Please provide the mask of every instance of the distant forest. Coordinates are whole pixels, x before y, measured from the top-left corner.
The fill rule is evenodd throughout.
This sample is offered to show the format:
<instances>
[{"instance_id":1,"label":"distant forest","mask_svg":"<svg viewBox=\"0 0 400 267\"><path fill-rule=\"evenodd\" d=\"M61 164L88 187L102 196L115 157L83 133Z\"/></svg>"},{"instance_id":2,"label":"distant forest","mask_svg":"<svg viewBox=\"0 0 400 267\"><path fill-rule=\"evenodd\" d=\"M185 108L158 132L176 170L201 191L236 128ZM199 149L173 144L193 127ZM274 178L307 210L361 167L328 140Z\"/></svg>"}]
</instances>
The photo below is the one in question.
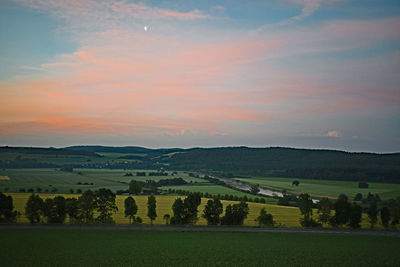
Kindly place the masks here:
<instances>
[{"instance_id":1,"label":"distant forest","mask_svg":"<svg viewBox=\"0 0 400 267\"><path fill-rule=\"evenodd\" d=\"M59 162L47 162L45 157L39 155L51 154L61 157L70 155L86 157L90 159L96 159L96 163L91 163L87 160L73 163L73 167L90 168L152 169L180 170L210 172L226 177L248 176L252 175L317 179L400 183L400 153L385 154L363 153L353 153L331 150L298 149L277 147L265 148L231 147L214 148L170 149L151 149L138 147L75 146L61 149L49 148L22 148L0 147L0 168L26 168L61 167ZM105 156L98 155L103 152L114 153L121 153L120 161L111 160ZM23 157L32 154L38 155L33 159ZM134 161L123 161L125 160L134 159Z\"/></svg>"}]
</instances>

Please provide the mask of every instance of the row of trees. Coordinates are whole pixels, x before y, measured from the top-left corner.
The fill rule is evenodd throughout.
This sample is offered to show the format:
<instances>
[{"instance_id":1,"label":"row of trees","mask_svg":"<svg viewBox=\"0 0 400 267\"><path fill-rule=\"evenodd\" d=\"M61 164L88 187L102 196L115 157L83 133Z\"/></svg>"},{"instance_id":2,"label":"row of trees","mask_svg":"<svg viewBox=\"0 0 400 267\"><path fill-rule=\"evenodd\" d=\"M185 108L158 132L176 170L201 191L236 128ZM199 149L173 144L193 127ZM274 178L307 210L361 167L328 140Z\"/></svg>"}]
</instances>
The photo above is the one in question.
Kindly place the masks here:
<instances>
[{"instance_id":1,"label":"row of trees","mask_svg":"<svg viewBox=\"0 0 400 267\"><path fill-rule=\"evenodd\" d=\"M25 215L31 223L37 223L43 221L44 219L49 223L63 223L68 214L71 223L115 223L111 215L118 210L115 201L115 195L111 190L102 188L96 191L88 190L83 193L79 198L68 198L66 199L62 196L57 196L53 198L41 199L39 195L32 194L27 201L25 208Z\"/></svg>"},{"instance_id":2,"label":"row of trees","mask_svg":"<svg viewBox=\"0 0 400 267\"><path fill-rule=\"evenodd\" d=\"M301 194L298 198L298 203L300 211L303 217L300 222L302 226L309 227L321 226L324 224L329 224L335 227L348 226L352 228L360 228L363 211L363 207L355 202L350 202L347 196L342 193L335 202L333 202L327 198L324 198L319 201L317 205L318 220L314 220L312 217L314 205L311 198L308 194ZM379 216L383 225L386 229L390 224L393 228L400 222L400 199L396 200L391 200L385 203L379 208L377 201L371 201L368 207L364 209L368 217L372 229L378 221Z\"/></svg>"},{"instance_id":3,"label":"row of trees","mask_svg":"<svg viewBox=\"0 0 400 267\"><path fill-rule=\"evenodd\" d=\"M229 194L222 195L220 194L213 194L200 192L196 192L198 195L199 193L202 198L217 198L221 200L236 201L252 202L257 203L266 203L266 201L264 197L254 197L256 198L247 197L246 195L242 197L240 196ZM166 191L170 194L177 194L186 196L193 193L192 191L183 190L179 189L169 189Z\"/></svg>"}]
</instances>

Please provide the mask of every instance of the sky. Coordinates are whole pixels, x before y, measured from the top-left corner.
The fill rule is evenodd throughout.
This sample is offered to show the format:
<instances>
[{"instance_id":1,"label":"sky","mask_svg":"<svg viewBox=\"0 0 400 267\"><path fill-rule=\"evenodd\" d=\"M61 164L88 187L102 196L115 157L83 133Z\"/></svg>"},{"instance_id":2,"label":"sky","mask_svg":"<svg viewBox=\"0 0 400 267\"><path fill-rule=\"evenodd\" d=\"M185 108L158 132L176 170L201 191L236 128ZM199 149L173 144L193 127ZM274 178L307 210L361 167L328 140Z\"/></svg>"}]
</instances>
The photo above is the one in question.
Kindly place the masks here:
<instances>
[{"instance_id":1,"label":"sky","mask_svg":"<svg viewBox=\"0 0 400 267\"><path fill-rule=\"evenodd\" d=\"M263 1L215 0L138 1L122 0L1 0L0 8L0 145L59 147L82 144L95 144L120 146L131 145L150 147L203 147L230 146L322 148L383 153L400 151L400 2L380 0L295 0Z\"/></svg>"}]
</instances>

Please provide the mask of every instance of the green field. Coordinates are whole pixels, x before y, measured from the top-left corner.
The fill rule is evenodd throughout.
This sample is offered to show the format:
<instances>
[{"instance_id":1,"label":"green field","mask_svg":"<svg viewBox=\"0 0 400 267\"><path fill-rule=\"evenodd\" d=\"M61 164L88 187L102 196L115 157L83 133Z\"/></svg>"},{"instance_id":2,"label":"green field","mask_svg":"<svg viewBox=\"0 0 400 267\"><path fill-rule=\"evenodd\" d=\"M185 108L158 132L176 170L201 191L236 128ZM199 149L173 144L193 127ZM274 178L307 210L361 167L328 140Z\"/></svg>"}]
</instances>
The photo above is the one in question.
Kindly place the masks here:
<instances>
[{"instance_id":1,"label":"green field","mask_svg":"<svg viewBox=\"0 0 400 267\"><path fill-rule=\"evenodd\" d=\"M178 171L173 177L170 170L168 176L136 176L136 172L153 172L156 170L132 170L110 169L76 169L72 172L64 172L57 169L46 168L40 169L12 169L0 170L0 192L18 192L20 188L24 188L26 191L31 188L36 192L39 186L43 192L47 189L50 193L53 188L57 188L57 193L69 193L72 188L75 193L78 188L84 191L89 189L94 190L101 188L108 188L114 191L128 189L128 183L133 179L139 181L167 179L180 177L190 184L187 185L168 187L162 187L159 189L167 190L171 188L196 192L200 192L225 195L226 194L238 196L245 196L254 198L254 195L248 194L219 185L214 184L202 179L192 177L186 172ZM271 198L265 198L268 203L276 203L276 200ZM127 173L132 173L134 176L123 176ZM87 183L90 185L78 185L79 182L83 183Z\"/></svg>"},{"instance_id":2,"label":"green field","mask_svg":"<svg viewBox=\"0 0 400 267\"><path fill-rule=\"evenodd\" d=\"M89 230L49 230L39 229L19 230L0 230L0 241L3 245L0 251L1 262L3 266L400 266L400 256L398 252L400 245L400 237L336 235L283 233L240 233L218 232L165 232Z\"/></svg>"},{"instance_id":3,"label":"green field","mask_svg":"<svg viewBox=\"0 0 400 267\"><path fill-rule=\"evenodd\" d=\"M365 197L370 192L373 194L378 194L382 199L386 199L400 197L400 184L376 183L368 182L369 188L364 189L358 188L358 182L350 181L342 181L320 180L289 178L264 177L256 177L252 178L234 178L235 180L239 180L250 183L257 184L273 189L281 191L285 189L289 192L298 194L303 193L308 193L315 197L323 197L325 196L336 199L341 193L345 194L351 198L355 196L357 193L361 193ZM298 180L301 184L297 187L291 184L294 180Z\"/></svg>"}]
</instances>

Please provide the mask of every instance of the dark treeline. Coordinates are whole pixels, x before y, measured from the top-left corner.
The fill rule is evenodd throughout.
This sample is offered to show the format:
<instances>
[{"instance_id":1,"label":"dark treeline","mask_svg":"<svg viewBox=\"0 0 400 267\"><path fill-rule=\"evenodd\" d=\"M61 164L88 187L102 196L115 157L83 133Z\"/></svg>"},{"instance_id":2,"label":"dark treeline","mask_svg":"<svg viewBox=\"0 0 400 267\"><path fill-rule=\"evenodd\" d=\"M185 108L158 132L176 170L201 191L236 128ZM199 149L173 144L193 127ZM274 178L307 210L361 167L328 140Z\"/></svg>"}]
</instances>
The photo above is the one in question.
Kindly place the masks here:
<instances>
[{"instance_id":1,"label":"dark treeline","mask_svg":"<svg viewBox=\"0 0 400 267\"><path fill-rule=\"evenodd\" d=\"M177 189L169 189L167 190L168 194L176 194L180 195L187 196L193 193L199 194L202 198L217 198L221 200L234 201L254 202L255 203L266 203L266 201L264 197L256 197L252 198L245 195L244 197L230 194L224 194L226 195L220 194L213 194L206 192L207 193L199 192L194 192L185 190Z\"/></svg>"},{"instance_id":2,"label":"dark treeline","mask_svg":"<svg viewBox=\"0 0 400 267\"><path fill-rule=\"evenodd\" d=\"M152 186L156 187L167 186L183 185L188 184L184 179L179 177L180 178L162 179L158 180L160 181L148 180L147 179L146 184Z\"/></svg>"},{"instance_id":3,"label":"dark treeline","mask_svg":"<svg viewBox=\"0 0 400 267\"><path fill-rule=\"evenodd\" d=\"M320 227L326 224L328 224L334 227L340 227L361 228L362 214L366 213L372 229L380 217L382 225L386 228L390 226L394 228L400 223L400 198L381 201L379 197L371 194L368 200L361 203L358 201L350 201L346 195L340 194L336 201L332 201L327 198L321 199L317 204L313 204L311 197L307 194L303 193L297 198L298 206L303 217L300 221L301 225L305 227ZM317 208L318 218L317 220L312 219L313 208Z\"/></svg>"},{"instance_id":4,"label":"dark treeline","mask_svg":"<svg viewBox=\"0 0 400 267\"><path fill-rule=\"evenodd\" d=\"M226 148L201 148L188 150L183 153L177 153L166 160L170 169L219 171L221 174L233 172L238 175L254 174L261 175L270 175L282 177L295 177L317 179L351 180L362 181L372 181L400 183L400 153L388 154L358 153L351 153L339 151L283 148L259 148L237 147L228 147Z\"/></svg>"},{"instance_id":5,"label":"dark treeline","mask_svg":"<svg viewBox=\"0 0 400 267\"><path fill-rule=\"evenodd\" d=\"M118 209L115 202L115 195L111 190L102 188L96 191L87 190L78 198L65 198L62 196L57 196L53 198L41 199L39 195L32 194L27 201L25 209L25 215L31 223L47 222L48 223L64 223L67 215L71 224L90 224L94 223L109 224L115 223L112 216Z\"/></svg>"}]
</instances>

